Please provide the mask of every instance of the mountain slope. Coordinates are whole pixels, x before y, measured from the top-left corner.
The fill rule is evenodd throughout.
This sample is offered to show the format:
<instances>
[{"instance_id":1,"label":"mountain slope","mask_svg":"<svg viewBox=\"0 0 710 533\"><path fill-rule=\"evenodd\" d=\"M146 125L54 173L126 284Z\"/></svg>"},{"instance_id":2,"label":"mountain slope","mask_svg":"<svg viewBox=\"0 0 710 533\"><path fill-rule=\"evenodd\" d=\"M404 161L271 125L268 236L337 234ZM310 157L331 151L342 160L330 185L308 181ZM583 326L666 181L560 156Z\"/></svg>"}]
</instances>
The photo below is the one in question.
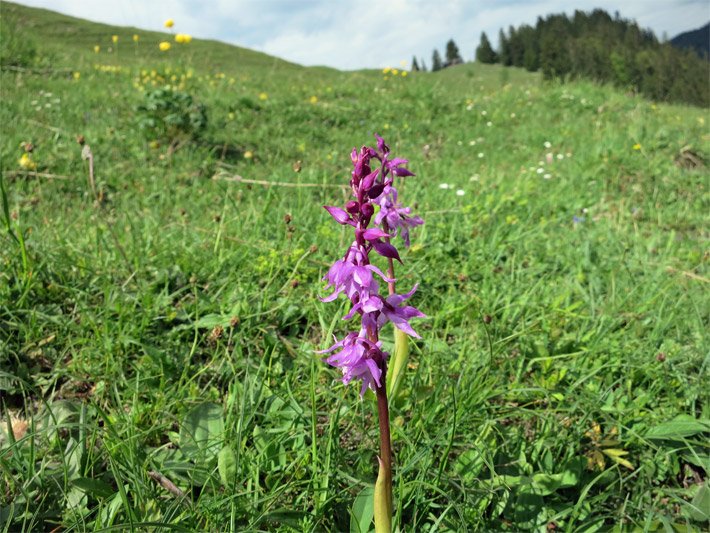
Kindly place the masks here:
<instances>
[{"instance_id":1,"label":"mountain slope","mask_svg":"<svg viewBox=\"0 0 710 533\"><path fill-rule=\"evenodd\" d=\"M678 48L691 49L695 51L700 56L706 58L710 58L710 21L708 24L698 29L682 33L671 39L670 43Z\"/></svg>"},{"instance_id":2,"label":"mountain slope","mask_svg":"<svg viewBox=\"0 0 710 533\"><path fill-rule=\"evenodd\" d=\"M193 63L198 70L204 65L209 65L212 70L230 71L238 67L275 67L299 70L303 67L272 56L245 48L213 40L195 39L188 45L176 45L172 33L147 31L131 27L122 27L89 21L61 14L49 10L29 7L0 0L0 18L3 24L3 41L7 38L6 32L19 32L32 37L39 52L53 56L53 67L76 66L77 62L98 60L93 46L101 46L100 60L110 59L128 65L142 65L168 59L173 61L177 58L200 58ZM167 52L161 52L158 47L160 41L172 42L172 48ZM112 35L118 35L118 47L112 41ZM139 35L139 42L133 42L133 35Z\"/></svg>"}]
</instances>

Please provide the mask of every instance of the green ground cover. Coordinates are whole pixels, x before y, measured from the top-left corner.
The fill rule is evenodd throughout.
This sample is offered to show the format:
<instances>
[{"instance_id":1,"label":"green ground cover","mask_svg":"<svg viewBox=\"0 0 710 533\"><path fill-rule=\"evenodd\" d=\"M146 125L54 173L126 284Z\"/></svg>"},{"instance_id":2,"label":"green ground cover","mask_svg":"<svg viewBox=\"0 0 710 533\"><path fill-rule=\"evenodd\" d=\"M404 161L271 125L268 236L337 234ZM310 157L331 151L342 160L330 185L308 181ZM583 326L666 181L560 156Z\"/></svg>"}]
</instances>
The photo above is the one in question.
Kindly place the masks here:
<instances>
[{"instance_id":1,"label":"green ground cover","mask_svg":"<svg viewBox=\"0 0 710 533\"><path fill-rule=\"evenodd\" d=\"M320 206L345 202L352 147L373 143L378 131L417 176L401 184L401 195L424 219L397 274L404 286L421 285L412 303L424 312L402 395L393 402L395 524L403 531L528 530L703 531L710 515L708 365L708 115L706 109L658 104L593 83L543 84L535 74L471 63L436 73L341 72L325 68L305 68L243 49L200 39L159 53L160 34L95 24L2 2L3 56L20 59L1 75L0 146L5 203L0 251L0 522L6 531L198 530L358 531L368 512L361 508L376 473L377 429L374 402L360 399L314 351L329 345L329 332L343 334L345 305L321 304L322 276L345 247L347 236ZM168 85L191 97L177 108L204 109L207 124L183 126L159 113L174 91L149 94ZM83 136L95 159L94 191L78 137ZM29 141L34 169L18 164Z\"/></svg>"}]
</instances>

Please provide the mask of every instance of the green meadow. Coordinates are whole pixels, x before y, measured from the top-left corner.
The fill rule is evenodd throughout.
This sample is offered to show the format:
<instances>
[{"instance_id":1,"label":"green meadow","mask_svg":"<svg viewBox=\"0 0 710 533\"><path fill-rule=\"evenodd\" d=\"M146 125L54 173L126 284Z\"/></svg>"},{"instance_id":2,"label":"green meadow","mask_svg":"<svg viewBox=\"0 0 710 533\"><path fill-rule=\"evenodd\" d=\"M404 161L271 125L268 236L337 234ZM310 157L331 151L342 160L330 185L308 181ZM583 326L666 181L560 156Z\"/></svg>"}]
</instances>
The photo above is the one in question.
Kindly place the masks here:
<instances>
[{"instance_id":1,"label":"green meadow","mask_svg":"<svg viewBox=\"0 0 710 533\"><path fill-rule=\"evenodd\" d=\"M394 460L394 526L402 532L467 531L707 531L710 514L709 293L708 244L710 117L707 109L665 104L590 82L550 83L522 70L469 63L435 73L307 68L223 43L196 39L179 45L172 35L101 25L2 1L1 139L2 197L0 264L0 531L371 531L371 490L377 473L378 429L374 399L340 383L340 373L315 354L348 331L346 299L323 304L325 272L349 245L350 234L321 207L347 201L351 148L374 144L380 133L416 175L399 182L400 199L424 219L396 272L401 288L420 285L411 302L428 316L411 323L423 338L414 342L402 390L391 402Z\"/></svg>"}]
</instances>

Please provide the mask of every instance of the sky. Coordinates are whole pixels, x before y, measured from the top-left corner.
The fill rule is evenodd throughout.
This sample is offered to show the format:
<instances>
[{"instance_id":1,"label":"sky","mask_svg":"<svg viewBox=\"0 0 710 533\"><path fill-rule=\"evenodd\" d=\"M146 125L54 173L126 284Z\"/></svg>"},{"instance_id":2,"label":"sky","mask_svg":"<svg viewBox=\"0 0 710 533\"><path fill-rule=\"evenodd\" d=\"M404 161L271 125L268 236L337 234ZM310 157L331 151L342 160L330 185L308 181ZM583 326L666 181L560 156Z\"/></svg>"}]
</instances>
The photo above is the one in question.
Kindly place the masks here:
<instances>
[{"instance_id":1,"label":"sky","mask_svg":"<svg viewBox=\"0 0 710 533\"><path fill-rule=\"evenodd\" d=\"M699 28L710 21L710 0L629 0L621 1L528 0L154 0L13 0L25 5L50 9L69 15L120 26L132 26L148 30L164 30L163 23L168 17L175 20L174 32L191 34L195 38L213 39L260 51L306 66L323 65L343 70L366 68L409 67L414 55L430 66L434 48L443 54L447 40L454 39L465 61L472 60L482 32L486 32L492 44L497 47L499 29L526 23L533 25L538 16L564 12L571 14L577 9L585 11L601 8L613 15L617 9L623 18L635 20L643 28L650 28L660 38L671 38L682 32Z\"/></svg>"}]
</instances>

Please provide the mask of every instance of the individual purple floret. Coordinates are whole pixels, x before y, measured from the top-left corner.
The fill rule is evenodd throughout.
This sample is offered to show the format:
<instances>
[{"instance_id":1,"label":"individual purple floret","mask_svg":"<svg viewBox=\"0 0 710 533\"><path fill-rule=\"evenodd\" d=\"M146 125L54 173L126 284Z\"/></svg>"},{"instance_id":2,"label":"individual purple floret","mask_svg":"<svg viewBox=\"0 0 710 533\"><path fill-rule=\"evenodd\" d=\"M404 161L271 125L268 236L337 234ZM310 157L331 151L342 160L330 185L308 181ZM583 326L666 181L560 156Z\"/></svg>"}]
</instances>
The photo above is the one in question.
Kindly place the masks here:
<instances>
[{"instance_id":1,"label":"individual purple floret","mask_svg":"<svg viewBox=\"0 0 710 533\"><path fill-rule=\"evenodd\" d=\"M345 258L337 261L331 266L327 275L323 278L328 280L328 287L335 287L334 292L326 297L320 299L324 302L333 301L341 291L345 293L351 301L357 296L369 295L378 293L379 287L372 274L374 272L387 282L394 280L385 276L380 269L373 265L364 263L364 254L358 250L356 243L353 244L346 254Z\"/></svg>"},{"instance_id":2,"label":"individual purple floret","mask_svg":"<svg viewBox=\"0 0 710 533\"><path fill-rule=\"evenodd\" d=\"M419 337L409 323L410 319L426 316L416 308L402 303L416 292L416 286L406 294L395 294L391 261L401 261L398 251L389 240L399 233L408 247L410 229L423 223L420 217L411 215L411 210L398 203L397 191L393 185L394 176L404 177L415 175L404 166L409 161L399 158L389 159L389 148L381 137L377 135L377 150L366 146L351 152L353 167L350 184L354 198L343 207L323 206L339 225L353 226L355 239L342 258L335 261L324 278L332 292L321 300L326 302L335 300L339 294L344 293L352 304L344 320L360 315L361 325L359 332L352 332L323 353L340 350L327 358L326 362L342 370L344 384L356 378L362 380L361 396L369 386L374 391L384 386L381 377L385 373L387 354L380 349L379 332L388 321L408 335ZM390 264L389 277L369 261L371 251L387 259ZM379 294L380 287L374 274L390 285L390 294L384 297ZM374 216L374 223L382 227L368 227ZM380 164L373 171L372 162Z\"/></svg>"},{"instance_id":3,"label":"individual purple floret","mask_svg":"<svg viewBox=\"0 0 710 533\"><path fill-rule=\"evenodd\" d=\"M354 332L350 332L343 340L337 342L328 349L317 353L329 353L338 349L341 350L325 359L328 364L342 369L343 375L342 382L347 385L352 379L361 379L363 383L359 395L363 396L368 387L378 387L382 386L381 378L382 372L380 365L385 361L389 354L382 351L380 342L373 342L361 336Z\"/></svg>"},{"instance_id":4,"label":"individual purple floret","mask_svg":"<svg viewBox=\"0 0 710 533\"><path fill-rule=\"evenodd\" d=\"M410 216L411 210L409 207L403 207L397 201L397 190L390 185L384 187L382 194L374 200L381 208L375 218L375 223L378 224L386 223L392 237L397 235L399 230L401 230L400 234L406 247L410 246L409 229L425 223L419 216Z\"/></svg>"}]
</instances>

